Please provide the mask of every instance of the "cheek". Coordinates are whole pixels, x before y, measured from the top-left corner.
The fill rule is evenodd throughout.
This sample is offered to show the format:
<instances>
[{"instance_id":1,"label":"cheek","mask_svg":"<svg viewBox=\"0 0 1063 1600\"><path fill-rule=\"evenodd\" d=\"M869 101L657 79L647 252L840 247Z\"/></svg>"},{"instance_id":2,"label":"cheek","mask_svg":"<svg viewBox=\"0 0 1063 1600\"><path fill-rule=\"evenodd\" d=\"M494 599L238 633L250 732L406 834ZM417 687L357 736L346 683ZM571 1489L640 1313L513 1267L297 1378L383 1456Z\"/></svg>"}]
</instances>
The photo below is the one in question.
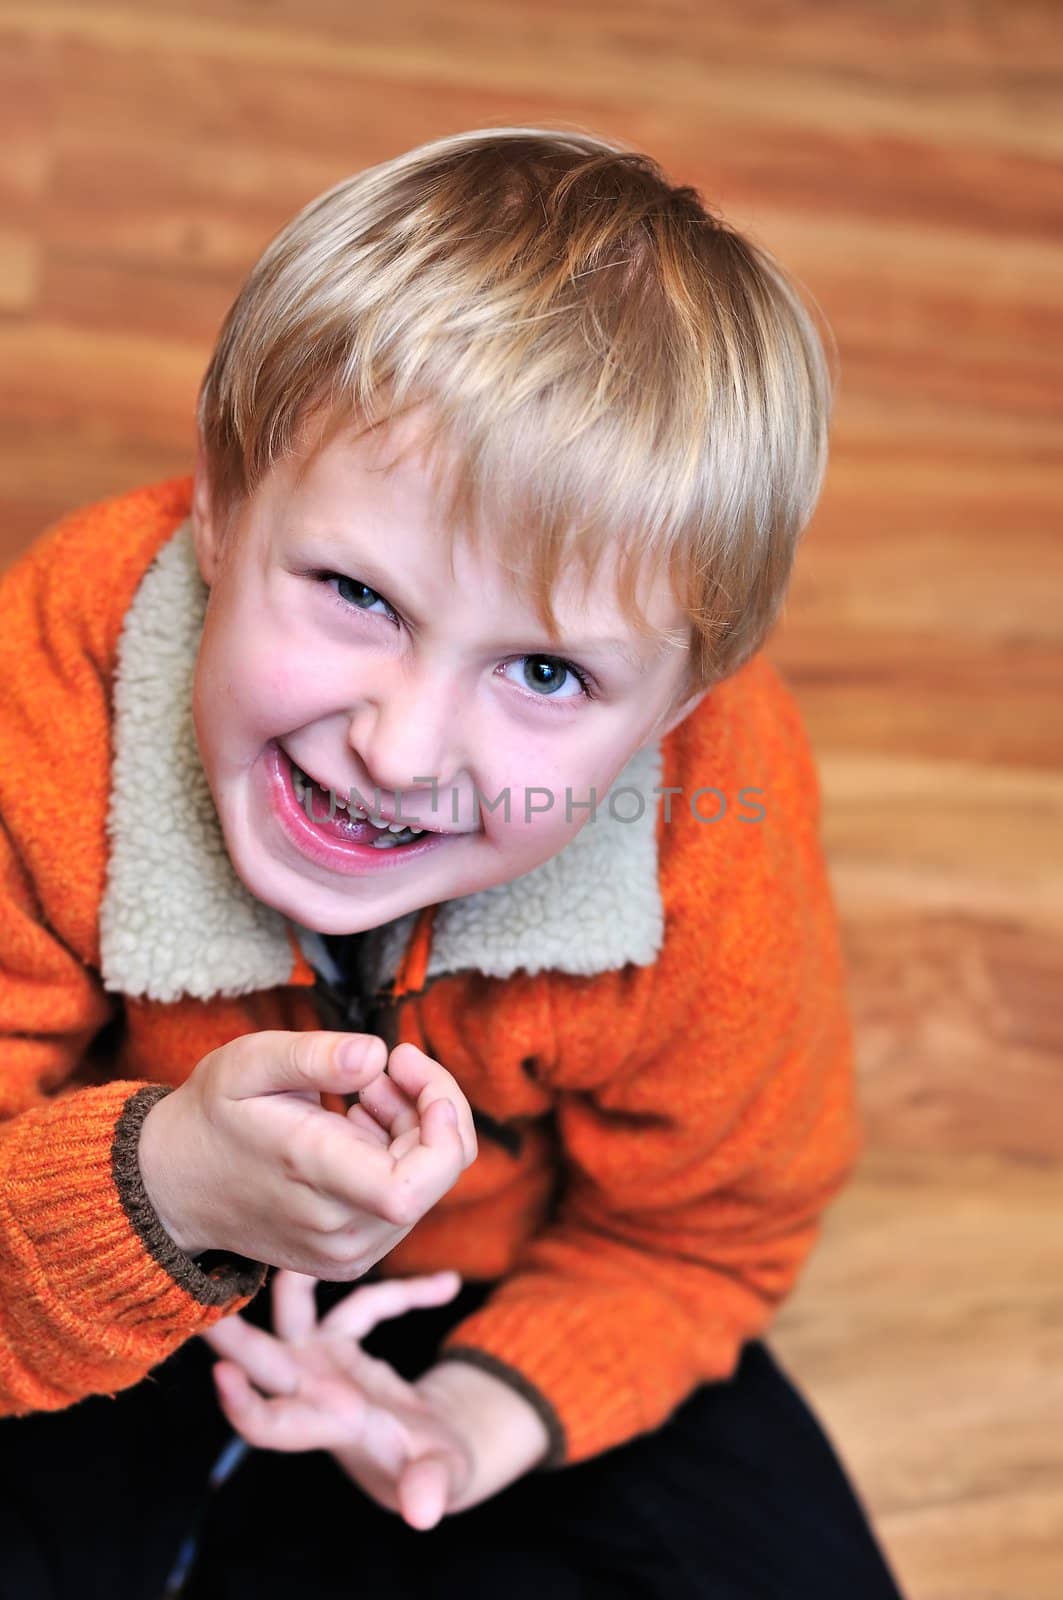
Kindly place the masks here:
<instances>
[{"instance_id":1,"label":"cheek","mask_svg":"<svg viewBox=\"0 0 1063 1600\"><path fill-rule=\"evenodd\" d=\"M217 640L205 663L208 692L218 700L224 700L232 714L258 722L284 720L286 709L305 700L308 686L314 681L313 663L301 662L263 627L235 625Z\"/></svg>"},{"instance_id":2,"label":"cheek","mask_svg":"<svg viewBox=\"0 0 1063 1600\"><path fill-rule=\"evenodd\" d=\"M480 779L484 795L493 800L507 793L509 798L508 819L505 804L499 804L492 814L487 809L486 799L480 798L485 829L515 857L543 860L560 850L590 819L591 786L595 787L599 806L609 783L609 772L604 766L599 773L584 751L578 760L574 752L570 762L559 761L556 747L547 752L528 742L519 751L510 747L508 763L496 745L490 784Z\"/></svg>"},{"instance_id":3,"label":"cheek","mask_svg":"<svg viewBox=\"0 0 1063 1600\"><path fill-rule=\"evenodd\" d=\"M523 794L514 793L509 824L496 824L494 842L506 860L509 876L530 871L556 856L580 830L590 813L571 804L567 820L564 787L563 783L549 809L540 810L547 802L544 796L532 790L529 795L527 821L525 815ZM581 797L574 792L574 800Z\"/></svg>"}]
</instances>

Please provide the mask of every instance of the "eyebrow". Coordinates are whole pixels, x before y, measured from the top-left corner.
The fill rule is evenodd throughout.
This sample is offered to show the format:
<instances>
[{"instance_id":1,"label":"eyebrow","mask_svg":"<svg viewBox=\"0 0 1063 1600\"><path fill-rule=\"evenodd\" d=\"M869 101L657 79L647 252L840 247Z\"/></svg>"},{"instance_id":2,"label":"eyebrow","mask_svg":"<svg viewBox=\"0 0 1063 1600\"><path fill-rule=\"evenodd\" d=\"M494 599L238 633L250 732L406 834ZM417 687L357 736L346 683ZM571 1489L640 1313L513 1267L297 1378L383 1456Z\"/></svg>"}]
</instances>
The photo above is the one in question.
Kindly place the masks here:
<instances>
[{"instance_id":1,"label":"eyebrow","mask_svg":"<svg viewBox=\"0 0 1063 1600\"><path fill-rule=\"evenodd\" d=\"M612 637L573 644L564 644L558 647L568 653L580 655L585 654L607 653L616 656L637 672L641 673L645 671L645 664L624 641Z\"/></svg>"},{"instance_id":2,"label":"eyebrow","mask_svg":"<svg viewBox=\"0 0 1063 1600\"><path fill-rule=\"evenodd\" d=\"M374 563L373 558L354 551L340 551L346 536L326 530L305 533L293 529L293 536L312 550L313 558L325 566L328 562L341 567L355 566L366 571L367 577L360 579L390 602L393 591L391 574L385 575ZM578 642L562 642L555 645L547 652L537 644L523 653L530 653L533 648L541 653L576 656L612 655L641 676L646 672L646 664L633 650L626 640L610 636ZM399 609L416 622L412 609L397 599ZM374 580L379 572L383 583L382 591Z\"/></svg>"}]
</instances>

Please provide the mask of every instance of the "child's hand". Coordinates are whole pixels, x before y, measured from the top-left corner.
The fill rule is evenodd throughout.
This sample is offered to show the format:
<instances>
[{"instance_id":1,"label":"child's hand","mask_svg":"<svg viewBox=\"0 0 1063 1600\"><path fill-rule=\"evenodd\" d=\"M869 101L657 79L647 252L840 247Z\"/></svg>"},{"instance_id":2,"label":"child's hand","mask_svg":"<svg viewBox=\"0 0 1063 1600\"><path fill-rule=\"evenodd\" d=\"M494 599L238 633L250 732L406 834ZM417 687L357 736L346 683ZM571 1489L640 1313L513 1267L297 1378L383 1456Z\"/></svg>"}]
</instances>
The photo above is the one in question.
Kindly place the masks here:
<instances>
[{"instance_id":1,"label":"child's hand","mask_svg":"<svg viewBox=\"0 0 1063 1600\"><path fill-rule=\"evenodd\" d=\"M318 1322L314 1298L314 1278L282 1271L273 1280L274 1337L234 1315L223 1319L201 1336L223 1358L213 1370L222 1409L234 1429L251 1445L282 1451L331 1450L345 1470L380 1506L398 1512L414 1528L432 1527L456 1503L473 1474L472 1452L458 1427L384 1361L369 1356L358 1343L381 1319L399 1316L414 1306L442 1305L456 1294L461 1279L453 1272L375 1282L358 1288Z\"/></svg>"},{"instance_id":2,"label":"child's hand","mask_svg":"<svg viewBox=\"0 0 1063 1600\"><path fill-rule=\"evenodd\" d=\"M168 1234L190 1256L214 1248L339 1282L358 1278L394 1247L476 1158L477 1144L471 1110L454 1077L410 1042L397 1045L388 1057L384 1041L369 1035L271 1030L242 1036L206 1055L182 1085L159 1101L144 1119L138 1152L146 1192ZM344 1094L358 1091L361 1104L342 1116L321 1107L320 1093ZM340 1064L342 1048L352 1048L352 1063Z\"/></svg>"}]
</instances>

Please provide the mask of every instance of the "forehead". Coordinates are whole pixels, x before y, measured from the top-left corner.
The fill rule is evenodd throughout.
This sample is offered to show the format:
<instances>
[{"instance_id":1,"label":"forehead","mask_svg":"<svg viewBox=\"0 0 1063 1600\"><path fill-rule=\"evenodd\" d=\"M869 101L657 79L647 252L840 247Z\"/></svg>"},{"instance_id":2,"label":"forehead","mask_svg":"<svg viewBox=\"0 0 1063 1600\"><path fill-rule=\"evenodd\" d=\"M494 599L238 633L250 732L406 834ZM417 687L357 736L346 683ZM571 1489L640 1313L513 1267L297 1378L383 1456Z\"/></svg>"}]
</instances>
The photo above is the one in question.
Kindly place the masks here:
<instances>
[{"instance_id":1,"label":"forehead","mask_svg":"<svg viewBox=\"0 0 1063 1600\"><path fill-rule=\"evenodd\" d=\"M286 506L292 524L334 550L338 559L349 553L365 559L368 550L381 570L402 567L415 587L416 577L446 571L454 583L474 583L493 620L519 622L538 611L522 561L487 528L474 549L461 529L445 526L443 508L459 467L457 453L441 440L430 455L425 447L426 414L414 409L368 431L341 424L322 445L311 432L287 474ZM617 586L624 549L618 540L615 549L606 544L590 572L574 555L561 552L548 588L559 639L608 637L638 666L661 654L675 655L679 645L643 634L621 601ZM689 620L678 602L662 564L643 559L636 592L638 607L649 626L685 642L689 639Z\"/></svg>"}]
</instances>

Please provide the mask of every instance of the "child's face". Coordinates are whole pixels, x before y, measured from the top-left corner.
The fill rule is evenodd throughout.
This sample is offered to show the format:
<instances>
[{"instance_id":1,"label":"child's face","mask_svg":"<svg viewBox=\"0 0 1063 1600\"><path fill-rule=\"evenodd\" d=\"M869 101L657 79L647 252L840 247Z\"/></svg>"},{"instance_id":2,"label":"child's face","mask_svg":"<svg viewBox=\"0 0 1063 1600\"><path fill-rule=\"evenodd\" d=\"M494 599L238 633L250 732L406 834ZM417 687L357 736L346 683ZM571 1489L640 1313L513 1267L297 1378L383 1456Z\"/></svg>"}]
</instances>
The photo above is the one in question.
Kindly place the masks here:
<instances>
[{"instance_id":1,"label":"child's face","mask_svg":"<svg viewBox=\"0 0 1063 1600\"><path fill-rule=\"evenodd\" d=\"M554 598L564 647L549 642L536 615L488 551L478 559L460 539L450 574L431 481L419 451L386 474L380 468L398 437L417 424L412 412L394 425L390 438L338 436L314 461L298 486L290 459L275 467L240 514L231 555L221 563L199 458L192 516L200 572L211 590L195 671L193 712L200 753L233 866L253 895L301 924L325 933L360 932L422 907L509 881L554 856L588 821L592 786L599 802L634 751L673 726L694 702L673 709L686 664L686 649L659 649L624 618L607 583L585 602L567 585ZM412 842L382 849L371 823L350 823L339 810L329 823L329 790L345 802L352 787L370 809L425 827ZM653 622L688 632L664 579L641 600ZM312 821L293 789L292 761L324 787L311 796ZM618 641L634 660L590 644L605 637ZM571 665L593 676L589 699Z\"/></svg>"}]
</instances>

